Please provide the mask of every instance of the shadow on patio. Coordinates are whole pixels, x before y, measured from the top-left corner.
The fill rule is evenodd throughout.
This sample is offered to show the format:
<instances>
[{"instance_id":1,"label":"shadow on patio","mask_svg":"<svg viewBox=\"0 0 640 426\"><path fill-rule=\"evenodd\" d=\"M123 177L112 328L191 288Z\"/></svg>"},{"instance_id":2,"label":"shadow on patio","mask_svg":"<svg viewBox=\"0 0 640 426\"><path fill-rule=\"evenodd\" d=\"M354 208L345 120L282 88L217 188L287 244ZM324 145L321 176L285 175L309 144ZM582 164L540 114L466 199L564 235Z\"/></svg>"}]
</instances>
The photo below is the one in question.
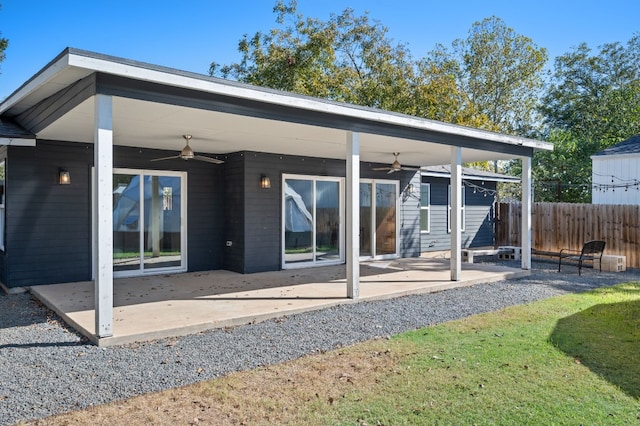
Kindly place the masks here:
<instances>
[{"instance_id":1,"label":"shadow on patio","mask_svg":"<svg viewBox=\"0 0 640 426\"><path fill-rule=\"evenodd\" d=\"M462 280L455 282L450 281L449 262L439 259L412 258L361 263L360 298L355 301L346 297L346 269L344 265L289 270L251 274L240 274L222 270L181 274L149 276L114 280L114 337L97 339L94 335L94 287L92 281L31 287L31 292L82 334L101 346L116 345L139 341L189 334L209 329L241 325L345 303L391 298L412 294L424 293L529 275L529 271L483 264L463 264Z\"/></svg>"}]
</instances>

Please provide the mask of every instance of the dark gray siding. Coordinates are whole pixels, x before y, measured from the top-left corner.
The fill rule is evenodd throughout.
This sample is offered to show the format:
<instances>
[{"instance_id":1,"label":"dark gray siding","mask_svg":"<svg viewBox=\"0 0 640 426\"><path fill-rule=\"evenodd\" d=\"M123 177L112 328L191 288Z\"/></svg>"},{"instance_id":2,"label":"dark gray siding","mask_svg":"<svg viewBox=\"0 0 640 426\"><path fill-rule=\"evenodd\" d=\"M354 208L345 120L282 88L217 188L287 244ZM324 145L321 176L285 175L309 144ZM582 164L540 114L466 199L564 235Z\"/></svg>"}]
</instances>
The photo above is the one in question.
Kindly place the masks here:
<instances>
[{"instance_id":1,"label":"dark gray siding","mask_svg":"<svg viewBox=\"0 0 640 426\"><path fill-rule=\"evenodd\" d=\"M466 186L465 223L465 230L461 235L463 248L473 247L492 246L494 242L493 222L494 218L494 196L489 194L485 197L480 191L473 192L472 188ZM423 177L422 182L431 184L431 220L429 233L421 232L421 252L450 250L450 241L451 235L448 231L448 187L450 180L446 178ZM496 182L490 182L472 181L473 184L496 191Z\"/></svg>"},{"instance_id":2,"label":"dark gray siding","mask_svg":"<svg viewBox=\"0 0 640 426\"><path fill-rule=\"evenodd\" d=\"M0 282L6 285L7 281L5 276L6 272L6 255L4 250L0 250ZM6 160L7 153L8 147L6 146L0 146L0 161ZM6 239L6 234L4 230L0 231L3 232ZM5 162L5 171L8 166Z\"/></svg>"},{"instance_id":3,"label":"dark gray siding","mask_svg":"<svg viewBox=\"0 0 640 426\"><path fill-rule=\"evenodd\" d=\"M38 141L36 147L9 147L7 173L6 224L6 257L5 285L12 287L87 280L91 279L91 169L93 162L93 144ZM188 172L188 270L193 271L222 268L222 234L224 219L222 192L224 185L223 167L195 161L186 162L182 160L151 163L149 159L170 155L167 151L142 150L137 148L114 147L114 167L150 169L182 170ZM71 172L72 185L57 185L59 167Z\"/></svg>"},{"instance_id":4,"label":"dark gray siding","mask_svg":"<svg viewBox=\"0 0 640 426\"><path fill-rule=\"evenodd\" d=\"M225 249L225 268L244 273L277 270L281 269L282 238L281 234L282 208L282 174L345 177L346 165L344 161L328 159L250 152L231 154L227 162L235 166L228 170L226 239L231 240L233 245ZM419 198L403 197L401 193L401 208L400 257L419 256L419 229L409 227L419 221ZM401 192L409 183L410 179L414 178L416 186L420 179L415 172L404 172L388 175L384 172L371 170L371 163L361 163L361 177L371 179L399 179ZM269 176L272 188L263 190L260 186L261 175ZM244 196L239 196L240 188L244 188ZM244 227L239 223L244 217Z\"/></svg>"},{"instance_id":5,"label":"dark gray siding","mask_svg":"<svg viewBox=\"0 0 640 426\"><path fill-rule=\"evenodd\" d=\"M13 287L86 280L91 278L90 194L89 190L90 172L89 166L92 160L92 146L86 144L38 141L36 147L9 147L7 162L6 227L6 251L7 255L6 286ZM71 173L72 185L57 185L59 168L65 168Z\"/></svg>"}]
</instances>

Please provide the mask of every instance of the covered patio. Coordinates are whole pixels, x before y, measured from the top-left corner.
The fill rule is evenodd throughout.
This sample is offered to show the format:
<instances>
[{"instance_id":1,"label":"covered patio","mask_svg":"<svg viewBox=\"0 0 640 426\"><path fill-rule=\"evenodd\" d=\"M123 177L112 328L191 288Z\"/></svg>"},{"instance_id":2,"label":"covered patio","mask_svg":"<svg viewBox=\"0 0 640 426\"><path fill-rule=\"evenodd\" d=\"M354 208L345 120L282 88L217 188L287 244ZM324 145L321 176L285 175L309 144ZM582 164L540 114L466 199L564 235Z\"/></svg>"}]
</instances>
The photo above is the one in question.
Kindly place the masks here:
<instances>
[{"instance_id":1,"label":"covered patio","mask_svg":"<svg viewBox=\"0 0 640 426\"><path fill-rule=\"evenodd\" d=\"M115 57L68 48L0 104L0 115L12 132L0 137L8 163L7 210L4 281L8 288L29 287L96 343L123 342L135 334L161 337L177 327L192 332L216 324L224 326L317 307L359 299L369 299L444 288L498 278L462 266L462 163L520 158L522 162L522 270L531 269L531 158L535 150L553 149L549 143L343 103L301 96ZM423 274L420 278L401 279L404 269L387 268L382 275L360 268L362 234L360 188L363 179L395 179L395 192L390 258L414 258L420 254L420 167L444 164L450 167L450 245L450 260L435 267L408 268L404 275ZM302 175L337 187L333 238L337 249L327 265L307 273L311 280L261 288L246 288L263 275L237 275L228 271L251 273L286 269L268 276L296 277L303 273L293 261L285 265L286 227L282 214L286 183ZM114 226L114 177L150 178L154 187L149 209L159 215L161 205L176 203L176 250L166 250L178 257L165 272L194 272L170 277L143 253L158 253L158 224L148 230L132 220L124 225L135 229L139 278L118 279L113 237L124 229L119 223ZM145 307L200 301L223 298L198 321L191 321L193 305L180 308L182 318L168 319L162 311L148 331L126 331L127 318L141 326L150 319ZM166 176L178 182L163 198L158 195L158 181ZM59 186L51 180L56 173L72 173L72 185ZM208 169L193 166L194 151L209 158ZM225 316L226 305L237 299L243 312ZM260 182L271 174L272 189L266 192ZM320 264L322 260L315 252L318 245L314 244L311 262ZM183 134L192 151L176 155L184 145ZM177 281L161 296L164 281ZM376 285L378 275L395 284ZM141 223L159 223L140 215ZM85 280L79 284L53 284ZM387 258L372 253L370 259ZM136 289L136 283L151 284ZM37 272L31 265L40 262Z\"/></svg>"},{"instance_id":2,"label":"covered patio","mask_svg":"<svg viewBox=\"0 0 640 426\"><path fill-rule=\"evenodd\" d=\"M345 297L345 265L259 273L247 275L221 270L215 271L118 279L114 281L114 327L112 336L100 338L95 337L94 282L83 282L36 286L30 288L33 294L89 340L100 346L110 346L190 334L207 330L254 323L341 304L379 300L414 294L421 294L527 276L531 271L486 264L464 264L460 281L450 281L449 261L422 257L389 261L364 262L360 266L360 298L356 300Z\"/></svg>"}]
</instances>

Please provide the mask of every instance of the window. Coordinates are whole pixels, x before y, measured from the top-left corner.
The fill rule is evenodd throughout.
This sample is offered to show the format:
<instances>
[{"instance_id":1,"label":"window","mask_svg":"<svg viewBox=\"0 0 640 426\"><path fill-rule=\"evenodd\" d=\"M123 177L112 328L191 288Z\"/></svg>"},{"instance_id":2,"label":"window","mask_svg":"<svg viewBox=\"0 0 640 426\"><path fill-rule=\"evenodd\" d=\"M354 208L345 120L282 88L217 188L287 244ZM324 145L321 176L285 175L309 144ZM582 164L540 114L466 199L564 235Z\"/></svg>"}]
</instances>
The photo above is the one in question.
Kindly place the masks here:
<instances>
[{"instance_id":1,"label":"window","mask_svg":"<svg viewBox=\"0 0 640 426\"><path fill-rule=\"evenodd\" d=\"M430 184L424 182L421 186L420 209L420 226L421 232L428 233L430 232Z\"/></svg>"},{"instance_id":2,"label":"window","mask_svg":"<svg viewBox=\"0 0 640 426\"><path fill-rule=\"evenodd\" d=\"M295 175L284 175L283 192L283 211L282 225L283 251L283 269L330 263L337 264L344 262L343 211L343 184L341 178Z\"/></svg>"},{"instance_id":3,"label":"window","mask_svg":"<svg viewBox=\"0 0 640 426\"><path fill-rule=\"evenodd\" d=\"M461 188L462 194L462 199L460 212L461 224L461 231L465 231L465 222L466 224L465 216L466 194L465 187L463 184ZM451 188L449 184L448 186L448 231L450 234L451 230Z\"/></svg>"}]
</instances>

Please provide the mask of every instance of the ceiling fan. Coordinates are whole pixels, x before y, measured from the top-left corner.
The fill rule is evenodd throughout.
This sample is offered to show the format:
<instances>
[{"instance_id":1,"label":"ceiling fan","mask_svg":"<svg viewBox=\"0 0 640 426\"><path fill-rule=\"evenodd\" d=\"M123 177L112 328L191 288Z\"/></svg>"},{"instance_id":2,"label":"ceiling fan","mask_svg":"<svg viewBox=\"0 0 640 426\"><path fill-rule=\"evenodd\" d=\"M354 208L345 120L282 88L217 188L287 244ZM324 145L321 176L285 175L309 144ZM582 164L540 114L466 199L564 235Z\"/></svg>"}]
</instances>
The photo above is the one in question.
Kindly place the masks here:
<instances>
[{"instance_id":1,"label":"ceiling fan","mask_svg":"<svg viewBox=\"0 0 640 426\"><path fill-rule=\"evenodd\" d=\"M379 171L387 171L388 174L399 171L416 171L420 170L419 168L403 167L398 160L398 157L400 153L396 152L393 153L393 154L395 158L392 164L388 167L373 168L372 170Z\"/></svg>"},{"instance_id":2,"label":"ceiling fan","mask_svg":"<svg viewBox=\"0 0 640 426\"><path fill-rule=\"evenodd\" d=\"M215 164L222 164L225 162L218 159L200 155L196 155L193 150L189 145L189 141L192 139L192 135L182 135L186 142L185 146L178 155L173 156L154 159L149 161L160 161L180 158L184 160L189 160L193 159L201 161L209 162Z\"/></svg>"}]
</instances>

